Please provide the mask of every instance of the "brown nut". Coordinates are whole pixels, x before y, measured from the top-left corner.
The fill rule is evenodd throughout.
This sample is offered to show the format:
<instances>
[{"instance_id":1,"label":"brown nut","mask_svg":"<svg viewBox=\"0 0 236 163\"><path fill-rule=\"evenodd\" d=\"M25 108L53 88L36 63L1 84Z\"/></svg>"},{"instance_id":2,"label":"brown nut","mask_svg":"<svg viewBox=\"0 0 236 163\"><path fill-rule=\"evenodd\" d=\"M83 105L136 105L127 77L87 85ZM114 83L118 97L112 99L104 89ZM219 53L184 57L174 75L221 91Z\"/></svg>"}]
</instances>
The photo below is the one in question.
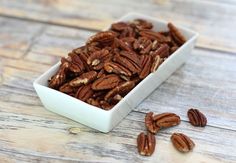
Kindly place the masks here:
<instances>
[{"instance_id":1,"label":"brown nut","mask_svg":"<svg viewBox=\"0 0 236 163\"><path fill-rule=\"evenodd\" d=\"M177 44L181 45L185 43L186 41L186 39L182 34L177 28L178 27L175 27L172 23L168 23L168 27L172 36L177 43Z\"/></svg>"},{"instance_id":2,"label":"brown nut","mask_svg":"<svg viewBox=\"0 0 236 163\"><path fill-rule=\"evenodd\" d=\"M189 137L181 133L174 133L173 135L172 133L171 140L174 146L178 151L183 152L188 152L194 148L195 144Z\"/></svg>"},{"instance_id":3,"label":"brown nut","mask_svg":"<svg viewBox=\"0 0 236 163\"><path fill-rule=\"evenodd\" d=\"M145 125L149 132L150 132L154 134L156 134L160 129L160 127L156 125L156 124L153 118L153 112L150 112L146 114L145 119Z\"/></svg>"},{"instance_id":4,"label":"brown nut","mask_svg":"<svg viewBox=\"0 0 236 163\"><path fill-rule=\"evenodd\" d=\"M88 39L87 44L90 44L94 42L99 42L99 43L107 45L112 44L116 35L116 33L111 31L103 31L105 32L100 32L92 36Z\"/></svg>"},{"instance_id":5,"label":"brown nut","mask_svg":"<svg viewBox=\"0 0 236 163\"><path fill-rule=\"evenodd\" d=\"M104 69L109 73L113 73L121 75L129 76L133 75L132 74L128 69L117 63L113 62L108 62L104 64Z\"/></svg>"},{"instance_id":6,"label":"brown nut","mask_svg":"<svg viewBox=\"0 0 236 163\"><path fill-rule=\"evenodd\" d=\"M190 123L194 126L205 127L207 123L207 119L206 116L197 109L189 109L187 113Z\"/></svg>"},{"instance_id":7,"label":"brown nut","mask_svg":"<svg viewBox=\"0 0 236 163\"><path fill-rule=\"evenodd\" d=\"M92 87L93 90L100 90L111 89L117 86L118 86L119 82L121 81L120 77L114 74L109 74L111 75L107 75L100 78L93 82Z\"/></svg>"},{"instance_id":8,"label":"brown nut","mask_svg":"<svg viewBox=\"0 0 236 163\"><path fill-rule=\"evenodd\" d=\"M91 88L91 84L87 84L89 85L84 85L78 88L77 93L76 91L75 97L83 101L87 101L91 96L92 98L93 92L93 90Z\"/></svg>"},{"instance_id":9,"label":"brown nut","mask_svg":"<svg viewBox=\"0 0 236 163\"><path fill-rule=\"evenodd\" d=\"M181 121L179 116L173 113L161 113L163 114L154 115L153 120L155 121L156 125L160 127L161 128L165 128L174 126L178 125Z\"/></svg>"},{"instance_id":10,"label":"brown nut","mask_svg":"<svg viewBox=\"0 0 236 163\"><path fill-rule=\"evenodd\" d=\"M69 82L69 85L73 87L78 87L84 84L84 85L89 83L96 79L97 75L97 72L95 71L90 71L86 73L84 73L78 77L77 77Z\"/></svg>"},{"instance_id":11,"label":"brown nut","mask_svg":"<svg viewBox=\"0 0 236 163\"><path fill-rule=\"evenodd\" d=\"M142 55L141 58L141 65L142 69L139 74L139 78L142 79L143 79L147 76L149 75L151 68L152 61L152 57L148 55Z\"/></svg>"},{"instance_id":12,"label":"brown nut","mask_svg":"<svg viewBox=\"0 0 236 163\"><path fill-rule=\"evenodd\" d=\"M139 134L137 140L137 146L139 154L144 156L148 156L152 155L155 149L156 143L155 136L153 134L149 133L148 132L146 136L143 132Z\"/></svg>"}]
</instances>

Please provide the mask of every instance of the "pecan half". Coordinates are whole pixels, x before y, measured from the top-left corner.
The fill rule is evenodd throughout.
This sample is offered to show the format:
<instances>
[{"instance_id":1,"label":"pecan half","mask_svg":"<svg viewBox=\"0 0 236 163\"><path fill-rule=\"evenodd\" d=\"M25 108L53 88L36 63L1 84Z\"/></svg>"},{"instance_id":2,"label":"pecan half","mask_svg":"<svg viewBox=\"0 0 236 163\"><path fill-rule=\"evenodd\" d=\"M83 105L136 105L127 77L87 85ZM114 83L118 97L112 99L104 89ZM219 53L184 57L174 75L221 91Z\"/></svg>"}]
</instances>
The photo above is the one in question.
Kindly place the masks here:
<instances>
[{"instance_id":1,"label":"pecan half","mask_svg":"<svg viewBox=\"0 0 236 163\"><path fill-rule=\"evenodd\" d=\"M107 110L109 110L114 106L112 105L106 101L102 100L103 101L99 101L101 102L99 103L102 109Z\"/></svg>"},{"instance_id":2,"label":"pecan half","mask_svg":"<svg viewBox=\"0 0 236 163\"><path fill-rule=\"evenodd\" d=\"M63 62L65 63L62 63L59 69L55 75L49 80L49 84L48 84L50 88L52 88L56 89L62 85L66 80L66 71L68 70L69 64L68 62Z\"/></svg>"},{"instance_id":3,"label":"pecan half","mask_svg":"<svg viewBox=\"0 0 236 163\"><path fill-rule=\"evenodd\" d=\"M177 115L173 113L161 113L163 114L154 115L153 120L155 121L156 125L162 128L165 128L175 126L179 124L180 122L180 117Z\"/></svg>"},{"instance_id":4,"label":"pecan half","mask_svg":"<svg viewBox=\"0 0 236 163\"><path fill-rule=\"evenodd\" d=\"M141 70L139 75L140 79L144 79L145 77L149 75L152 63L152 57L148 55L142 55L141 58L141 64L142 70Z\"/></svg>"},{"instance_id":5,"label":"pecan half","mask_svg":"<svg viewBox=\"0 0 236 163\"><path fill-rule=\"evenodd\" d=\"M89 99L93 94L93 90L91 88L91 84L87 84L89 85L85 85L80 87L79 88L76 93L75 97L83 101L85 101Z\"/></svg>"},{"instance_id":6,"label":"pecan half","mask_svg":"<svg viewBox=\"0 0 236 163\"><path fill-rule=\"evenodd\" d=\"M70 63L69 68L70 71L76 73L81 73L85 68L84 64L80 57L81 56L79 56L75 53L69 53L67 59L69 62Z\"/></svg>"},{"instance_id":7,"label":"pecan half","mask_svg":"<svg viewBox=\"0 0 236 163\"><path fill-rule=\"evenodd\" d=\"M148 130L149 131L154 134L156 134L160 129L160 127L156 125L156 124L153 118L153 112L150 112L146 114L145 119L145 125Z\"/></svg>"},{"instance_id":8,"label":"pecan half","mask_svg":"<svg viewBox=\"0 0 236 163\"><path fill-rule=\"evenodd\" d=\"M109 73L113 73L121 75L130 76L133 74L126 68L119 64L112 62L108 62L104 64L104 69Z\"/></svg>"},{"instance_id":9,"label":"pecan half","mask_svg":"<svg viewBox=\"0 0 236 163\"><path fill-rule=\"evenodd\" d=\"M119 82L121 81L120 77L114 74L110 74L100 78L93 82L92 87L93 90L100 90L111 89L117 86L118 86Z\"/></svg>"},{"instance_id":10,"label":"pecan half","mask_svg":"<svg viewBox=\"0 0 236 163\"><path fill-rule=\"evenodd\" d=\"M189 109L187 113L190 123L194 126L205 127L207 123L207 119L206 116L197 109Z\"/></svg>"},{"instance_id":11,"label":"pecan half","mask_svg":"<svg viewBox=\"0 0 236 163\"><path fill-rule=\"evenodd\" d=\"M194 148L195 144L189 137L181 133L174 133L173 135L172 133L171 140L174 146L178 151L183 152L188 152Z\"/></svg>"},{"instance_id":12,"label":"pecan half","mask_svg":"<svg viewBox=\"0 0 236 163\"><path fill-rule=\"evenodd\" d=\"M162 44L157 50L151 53L150 54L154 57L156 57L158 54L161 58L165 58L169 56L169 46L166 44Z\"/></svg>"},{"instance_id":13,"label":"pecan half","mask_svg":"<svg viewBox=\"0 0 236 163\"><path fill-rule=\"evenodd\" d=\"M151 40L146 38L147 37L141 37L136 40L135 41L133 44L133 48L136 50L138 50L140 54L149 54L150 50L151 50L153 45Z\"/></svg>"},{"instance_id":14,"label":"pecan half","mask_svg":"<svg viewBox=\"0 0 236 163\"><path fill-rule=\"evenodd\" d=\"M120 55L115 55L113 59L116 62L120 64L130 70L133 74L137 73L141 70L140 66L140 61L137 55L134 53L126 51L122 51L118 54Z\"/></svg>"},{"instance_id":15,"label":"pecan half","mask_svg":"<svg viewBox=\"0 0 236 163\"><path fill-rule=\"evenodd\" d=\"M63 84L63 85L59 87L59 91L61 91L61 92L69 94L74 92L75 91L74 87L72 87L68 84L70 83L67 83Z\"/></svg>"},{"instance_id":16,"label":"pecan half","mask_svg":"<svg viewBox=\"0 0 236 163\"><path fill-rule=\"evenodd\" d=\"M149 22L143 19L136 19L131 23L134 24L136 28L140 30L147 29L152 29L153 26L152 23Z\"/></svg>"},{"instance_id":17,"label":"pecan half","mask_svg":"<svg viewBox=\"0 0 236 163\"><path fill-rule=\"evenodd\" d=\"M87 44L90 44L94 42L98 42L102 44L107 45L112 44L116 35L116 33L111 31L103 31L105 32L100 32L92 36L88 39Z\"/></svg>"},{"instance_id":18,"label":"pecan half","mask_svg":"<svg viewBox=\"0 0 236 163\"><path fill-rule=\"evenodd\" d=\"M118 23L114 23L111 25L111 29L117 31L121 31L127 28L128 26L128 24L124 22L116 22Z\"/></svg>"},{"instance_id":19,"label":"pecan half","mask_svg":"<svg viewBox=\"0 0 236 163\"><path fill-rule=\"evenodd\" d=\"M185 43L186 41L186 39L182 34L177 28L178 27L175 27L172 23L168 23L168 27L170 31L171 35L173 38L177 43L177 44L181 45Z\"/></svg>"},{"instance_id":20,"label":"pecan half","mask_svg":"<svg viewBox=\"0 0 236 163\"><path fill-rule=\"evenodd\" d=\"M97 72L95 71L90 71L86 73L84 73L78 77L77 77L69 82L69 85L73 87L78 87L84 84L87 84L91 82L96 79L97 75Z\"/></svg>"},{"instance_id":21,"label":"pecan half","mask_svg":"<svg viewBox=\"0 0 236 163\"><path fill-rule=\"evenodd\" d=\"M101 49L103 50L96 51L91 54L88 58L87 60L87 64L94 66L97 66L99 63L104 62L105 59L108 58L109 58L109 51L105 49Z\"/></svg>"},{"instance_id":22,"label":"pecan half","mask_svg":"<svg viewBox=\"0 0 236 163\"><path fill-rule=\"evenodd\" d=\"M166 42L168 41L166 37L158 32L156 32L149 30L142 30L139 34L144 37L148 38L152 40L156 40L161 43Z\"/></svg>"},{"instance_id":23,"label":"pecan half","mask_svg":"<svg viewBox=\"0 0 236 163\"><path fill-rule=\"evenodd\" d=\"M144 156L148 156L152 155L155 149L156 143L155 136L153 134L149 133L148 132L146 136L143 132L139 134L137 138L137 146L139 154Z\"/></svg>"},{"instance_id":24,"label":"pecan half","mask_svg":"<svg viewBox=\"0 0 236 163\"><path fill-rule=\"evenodd\" d=\"M105 96L104 99L107 101L115 96L115 95L119 94L123 95L122 94L129 92L135 85L135 82L133 81L128 81L126 82L125 82L117 86L113 89L108 92Z\"/></svg>"}]
</instances>

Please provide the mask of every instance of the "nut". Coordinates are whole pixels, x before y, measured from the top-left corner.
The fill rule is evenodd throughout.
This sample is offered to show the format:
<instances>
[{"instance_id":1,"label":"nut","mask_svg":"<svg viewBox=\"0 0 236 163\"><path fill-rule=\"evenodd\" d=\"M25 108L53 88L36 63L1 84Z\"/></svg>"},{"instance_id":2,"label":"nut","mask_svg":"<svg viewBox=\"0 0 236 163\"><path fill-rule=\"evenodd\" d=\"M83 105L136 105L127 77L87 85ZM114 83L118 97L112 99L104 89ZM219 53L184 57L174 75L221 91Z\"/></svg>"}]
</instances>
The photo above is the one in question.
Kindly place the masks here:
<instances>
[{"instance_id":1,"label":"nut","mask_svg":"<svg viewBox=\"0 0 236 163\"><path fill-rule=\"evenodd\" d=\"M186 39L182 34L172 23L168 23L168 27L170 31L171 35L173 38L177 43L177 44L181 45L185 43L186 41Z\"/></svg>"},{"instance_id":2,"label":"nut","mask_svg":"<svg viewBox=\"0 0 236 163\"><path fill-rule=\"evenodd\" d=\"M97 76L97 72L95 71L90 71L86 73L84 73L78 77L77 77L71 81L69 83L70 86L74 87L78 87L84 84L87 84L91 82L96 79Z\"/></svg>"},{"instance_id":3,"label":"nut","mask_svg":"<svg viewBox=\"0 0 236 163\"><path fill-rule=\"evenodd\" d=\"M150 112L146 114L145 119L145 123L146 127L148 130L150 132L154 134L156 134L160 129L160 127L156 125L156 124L153 118L153 112Z\"/></svg>"},{"instance_id":4,"label":"nut","mask_svg":"<svg viewBox=\"0 0 236 163\"><path fill-rule=\"evenodd\" d=\"M114 74L109 74L111 75L107 75L98 79L95 81L94 82L92 85L92 89L95 90L100 90L111 89L117 86L118 86L118 85L121 80L122 79L118 78L120 77Z\"/></svg>"},{"instance_id":5,"label":"nut","mask_svg":"<svg viewBox=\"0 0 236 163\"><path fill-rule=\"evenodd\" d=\"M161 113L163 114L154 115L153 120L155 121L156 125L160 127L161 128L165 128L175 126L179 124L180 122L180 117L177 115L173 113Z\"/></svg>"},{"instance_id":6,"label":"nut","mask_svg":"<svg viewBox=\"0 0 236 163\"><path fill-rule=\"evenodd\" d=\"M87 84L89 85L84 85L78 88L77 92L76 93L75 97L83 101L87 101L91 96L92 98L93 92L93 90L91 88L91 84Z\"/></svg>"},{"instance_id":7,"label":"nut","mask_svg":"<svg viewBox=\"0 0 236 163\"><path fill-rule=\"evenodd\" d=\"M115 32L109 31L103 31L105 32L100 32L96 34L95 35L90 37L87 42L87 44L90 44L94 42L98 42L102 44L112 44L116 35Z\"/></svg>"},{"instance_id":8,"label":"nut","mask_svg":"<svg viewBox=\"0 0 236 163\"><path fill-rule=\"evenodd\" d=\"M174 133L173 135L172 133L171 140L174 146L178 151L183 152L188 152L193 149L195 145L193 141L187 136L181 133Z\"/></svg>"},{"instance_id":9,"label":"nut","mask_svg":"<svg viewBox=\"0 0 236 163\"><path fill-rule=\"evenodd\" d=\"M142 70L140 72L139 77L140 79L144 79L150 72L151 67L152 63L152 57L147 55L142 55L141 58L141 64Z\"/></svg>"},{"instance_id":10,"label":"nut","mask_svg":"<svg viewBox=\"0 0 236 163\"><path fill-rule=\"evenodd\" d=\"M129 76L133 75L132 74L128 69L117 63L112 62L108 62L104 64L104 69L109 73L113 73L121 75Z\"/></svg>"},{"instance_id":11,"label":"nut","mask_svg":"<svg viewBox=\"0 0 236 163\"><path fill-rule=\"evenodd\" d=\"M139 154L144 156L148 156L152 155L155 149L156 143L155 136L153 134L149 133L148 132L146 136L143 132L139 134L137 140L137 146Z\"/></svg>"},{"instance_id":12,"label":"nut","mask_svg":"<svg viewBox=\"0 0 236 163\"><path fill-rule=\"evenodd\" d=\"M205 127L207 123L207 119L206 116L197 109L189 109L187 113L190 123L194 126Z\"/></svg>"}]
</instances>

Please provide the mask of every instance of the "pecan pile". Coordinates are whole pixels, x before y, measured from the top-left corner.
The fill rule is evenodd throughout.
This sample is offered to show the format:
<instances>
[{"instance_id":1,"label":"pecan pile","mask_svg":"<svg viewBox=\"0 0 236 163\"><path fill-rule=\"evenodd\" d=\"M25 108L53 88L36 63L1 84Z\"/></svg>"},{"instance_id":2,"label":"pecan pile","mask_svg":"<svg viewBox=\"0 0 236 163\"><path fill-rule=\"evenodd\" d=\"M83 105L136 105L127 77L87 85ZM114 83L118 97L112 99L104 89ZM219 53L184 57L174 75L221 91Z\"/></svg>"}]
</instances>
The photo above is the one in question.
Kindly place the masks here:
<instances>
[{"instance_id":1,"label":"pecan pile","mask_svg":"<svg viewBox=\"0 0 236 163\"><path fill-rule=\"evenodd\" d=\"M89 104L96 106L105 110L109 110L116 104L140 82L151 73L157 70L160 65L175 51L183 44L185 43L186 39L172 23L168 23L168 31L159 31L159 32L152 30L153 26L151 23L141 19L137 19L130 22L119 22L112 24L109 30L97 33L89 38L84 46L75 49L70 52L67 57L61 59L61 64L58 71L49 80L48 86L81 100Z\"/></svg>"}]
</instances>

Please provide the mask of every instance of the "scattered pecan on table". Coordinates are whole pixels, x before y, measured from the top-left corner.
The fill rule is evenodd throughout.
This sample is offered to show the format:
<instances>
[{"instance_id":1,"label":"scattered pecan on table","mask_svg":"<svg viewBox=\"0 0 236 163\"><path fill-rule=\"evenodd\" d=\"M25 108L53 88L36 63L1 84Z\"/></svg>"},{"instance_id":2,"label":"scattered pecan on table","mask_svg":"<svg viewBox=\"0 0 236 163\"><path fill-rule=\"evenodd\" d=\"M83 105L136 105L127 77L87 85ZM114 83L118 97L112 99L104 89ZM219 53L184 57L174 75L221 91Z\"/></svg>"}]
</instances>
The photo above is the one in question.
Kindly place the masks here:
<instances>
[{"instance_id":1,"label":"scattered pecan on table","mask_svg":"<svg viewBox=\"0 0 236 163\"><path fill-rule=\"evenodd\" d=\"M154 135L150 133L146 133L148 134L146 136L143 132L139 134L137 140L138 150L139 154L144 156L148 156L152 155L155 149L156 144L156 140Z\"/></svg>"},{"instance_id":2,"label":"scattered pecan on table","mask_svg":"<svg viewBox=\"0 0 236 163\"><path fill-rule=\"evenodd\" d=\"M188 152L193 149L195 145L193 141L187 136L181 133L173 133L171 137L171 140L176 149L181 152Z\"/></svg>"},{"instance_id":3,"label":"scattered pecan on table","mask_svg":"<svg viewBox=\"0 0 236 163\"><path fill-rule=\"evenodd\" d=\"M180 32L171 22L167 26L169 30L165 31L154 31L152 23L141 19L137 19L130 22L119 22L112 24L109 30L97 33L89 38L84 46L76 48L70 52L67 57L61 59L61 64L58 71L49 80L48 86L95 106L107 110L111 109L116 104L127 94L141 81L151 73L156 71L163 62L187 40L185 38Z\"/></svg>"},{"instance_id":4,"label":"scattered pecan on table","mask_svg":"<svg viewBox=\"0 0 236 163\"><path fill-rule=\"evenodd\" d=\"M194 126L205 127L207 123L207 119L206 116L197 109L189 109L187 113L190 123Z\"/></svg>"}]
</instances>

